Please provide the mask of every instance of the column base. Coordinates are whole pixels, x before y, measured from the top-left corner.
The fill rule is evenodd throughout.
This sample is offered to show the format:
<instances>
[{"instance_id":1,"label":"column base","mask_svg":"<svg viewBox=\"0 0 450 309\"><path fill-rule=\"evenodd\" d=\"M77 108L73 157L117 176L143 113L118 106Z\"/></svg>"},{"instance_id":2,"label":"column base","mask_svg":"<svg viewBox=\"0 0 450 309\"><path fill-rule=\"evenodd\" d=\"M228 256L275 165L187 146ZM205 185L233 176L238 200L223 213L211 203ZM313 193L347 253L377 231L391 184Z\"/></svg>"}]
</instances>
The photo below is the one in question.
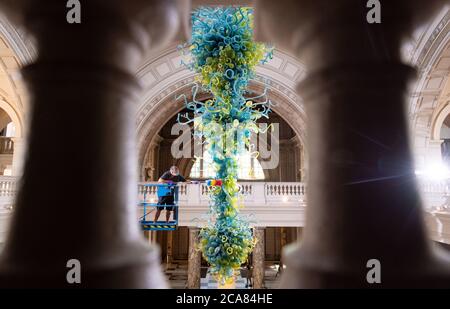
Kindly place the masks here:
<instances>
[{"instance_id":1,"label":"column base","mask_svg":"<svg viewBox=\"0 0 450 309\"><path fill-rule=\"evenodd\" d=\"M2 263L2 269L0 269L0 288L168 288L165 276L161 271L159 256L159 248L145 245L139 246L132 245L126 250L122 250L114 255L109 255L109 258L84 257L79 259L81 268L80 283L69 283L66 278L69 271L75 267L67 267L67 262L60 259L40 264L36 260L32 263Z\"/></svg>"},{"instance_id":2,"label":"column base","mask_svg":"<svg viewBox=\"0 0 450 309\"><path fill-rule=\"evenodd\" d=\"M232 282L230 282L222 284L219 281L218 285L218 289L236 289L236 282L234 278Z\"/></svg>"},{"instance_id":3,"label":"column base","mask_svg":"<svg viewBox=\"0 0 450 309\"><path fill-rule=\"evenodd\" d=\"M321 257L314 253L306 251L297 244L293 244L286 247L283 253L283 260L285 261L286 269L281 278L280 288L300 289L347 288L448 288L450 285L450 271L449 262L443 251L437 251L434 257L430 258L429 260L417 261L413 263L409 261L398 262L397 267L383 267L383 260L380 260L380 273L381 283L369 283L367 280L367 274L372 268L366 266L367 261L359 262L352 262L349 260L336 260L332 257Z\"/></svg>"}]
</instances>

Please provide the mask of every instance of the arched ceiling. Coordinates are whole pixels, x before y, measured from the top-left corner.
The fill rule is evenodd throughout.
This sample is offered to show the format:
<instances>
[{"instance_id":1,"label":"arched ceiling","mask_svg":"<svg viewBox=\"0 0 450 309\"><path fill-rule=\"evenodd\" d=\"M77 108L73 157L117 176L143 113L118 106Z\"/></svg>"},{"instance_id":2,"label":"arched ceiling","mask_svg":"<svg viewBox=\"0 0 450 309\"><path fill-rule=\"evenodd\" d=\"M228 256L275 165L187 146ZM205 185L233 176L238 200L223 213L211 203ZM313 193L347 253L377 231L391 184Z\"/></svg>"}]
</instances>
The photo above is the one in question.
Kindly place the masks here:
<instances>
[{"instance_id":1,"label":"arched ceiling","mask_svg":"<svg viewBox=\"0 0 450 309\"><path fill-rule=\"evenodd\" d=\"M19 69L26 64L32 61L36 54L31 42L24 37L24 34L10 24L7 20L0 16L0 106L8 115L15 124L17 137L22 137L24 134L24 128L25 116L28 109L28 102L26 90Z\"/></svg>"},{"instance_id":2,"label":"arched ceiling","mask_svg":"<svg viewBox=\"0 0 450 309\"><path fill-rule=\"evenodd\" d=\"M144 157L151 142L168 119L183 108L183 101L174 99L183 93L190 98L195 74L183 66L180 52L177 48L178 44L174 44L169 48L144 62L137 74L145 90L139 107L136 121L138 137L139 161L143 162ZM301 142L305 143L305 114L301 97L297 96L296 86L306 73L306 68L301 62L280 50L275 50L273 59L266 64L258 66L256 71L257 75L254 81L252 81L249 88L255 92L262 93L267 85L269 93L269 98L277 105L273 108L295 131Z\"/></svg>"},{"instance_id":3,"label":"arched ceiling","mask_svg":"<svg viewBox=\"0 0 450 309\"><path fill-rule=\"evenodd\" d=\"M450 30L450 10L448 5L436 17L433 22L427 26L417 30L412 39L406 43L403 50L405 61L418 68L419 76L419 81L415 83L414 91L411 96L408 109L411 122L416 131L426 127L427 132L429 133L431 115L435 109L439 100L445 97L443 93L450 70L450 59L448 54ZM182 109L182 102L175 102L175 97L180 94L189 94L195 76L182 66L180 53L176 48L179 42L173 42L171 47L151 53L142 65L137 75L142 82L145 91L139 107L136 122L138 134L139 156L141 160L154 135L163 125L162 121L169 118L175 113ZM257 79L249 86L261 91L263 81L268 81L272 96L276 96L278 101L283 103L279 104L277 112L293 127L300 139L304 139L306 118L301 97L296 92L296 86L306 74L306 69L303 63L299 60L285 52L277 50L274 59L269 63L257 68ZM195 5L205 4L204 1L196 1ZM426 118L427 125L420 121Z\"/></svg>"}]
</instances>

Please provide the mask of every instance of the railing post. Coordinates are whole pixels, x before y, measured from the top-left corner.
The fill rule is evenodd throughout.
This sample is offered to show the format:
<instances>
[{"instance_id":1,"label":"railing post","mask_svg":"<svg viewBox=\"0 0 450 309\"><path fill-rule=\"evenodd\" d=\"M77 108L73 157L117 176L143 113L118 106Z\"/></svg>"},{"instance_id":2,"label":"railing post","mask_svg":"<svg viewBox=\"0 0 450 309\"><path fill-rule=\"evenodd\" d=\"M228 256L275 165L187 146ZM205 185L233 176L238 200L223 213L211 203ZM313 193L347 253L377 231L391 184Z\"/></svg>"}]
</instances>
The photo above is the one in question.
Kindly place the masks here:
<instances>
[{"instance_id":1,"label":"railing post","mask_svg":"<svg viewBox=\"0 0 450 309\"><path fill-rule=\"evenodd\" d=\"M252 184L253 188L253 192L252 192L254 203L257 205L265 205L266 203L266 196L265 192L266 184L265 182L256 182Z\"/></svg>"},{"instance_id":2,"label":"railing post","mask_svg":"<svg viewBox=\"0 0 450 309\"><path fill-rule=\"evenodd\" d=\"M188 184L186 188L187 198L187 206L199 206L201 202L200 197L201 199L201 184Z\"/></svg>"}]
</instances>

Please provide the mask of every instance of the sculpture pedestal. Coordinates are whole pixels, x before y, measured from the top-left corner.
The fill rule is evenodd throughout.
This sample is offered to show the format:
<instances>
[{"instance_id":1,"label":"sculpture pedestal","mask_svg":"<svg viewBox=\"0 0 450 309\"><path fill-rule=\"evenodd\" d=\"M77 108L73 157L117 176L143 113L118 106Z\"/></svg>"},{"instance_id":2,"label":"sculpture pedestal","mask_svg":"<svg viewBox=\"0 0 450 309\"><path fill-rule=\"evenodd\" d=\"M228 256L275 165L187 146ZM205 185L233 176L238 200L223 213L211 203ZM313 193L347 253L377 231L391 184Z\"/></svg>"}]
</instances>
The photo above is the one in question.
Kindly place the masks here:
<instances>
[{"instance_id":1,"label":"sculpture pedestal","mask_svg":"<svg viewBox=\"0 0 450 309\"><path fill-rule=\"evenodd\" d=\"M219 281L218 285L218 289L236 289L236 282L235 277L232 282L223 284L222 285Z\"/></svg>"}]
</instances>

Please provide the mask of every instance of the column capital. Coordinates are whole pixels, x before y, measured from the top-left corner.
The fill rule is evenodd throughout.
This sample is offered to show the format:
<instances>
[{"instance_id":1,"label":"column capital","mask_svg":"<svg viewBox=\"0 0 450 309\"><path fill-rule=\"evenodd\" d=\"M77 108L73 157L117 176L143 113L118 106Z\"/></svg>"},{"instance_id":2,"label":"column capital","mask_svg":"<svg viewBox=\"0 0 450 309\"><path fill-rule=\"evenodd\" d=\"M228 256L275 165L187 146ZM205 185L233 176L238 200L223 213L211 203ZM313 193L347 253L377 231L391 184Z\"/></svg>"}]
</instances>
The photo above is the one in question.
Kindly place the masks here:
<instances>
[{"instance_id":1,"label":"column capital","mask_svg":"<svg viewBox=\"0 0 450 309\"><path fill-rule=\"evenodd\" d=\"M81 24L71 24L67 22L66 17L69 10L66 6L66 1L54 0L41 1L37 0L22 0L14 1L4 0L0 5L7 15L15 24L23 27L37 42L38 56L40 60L50 64L54 63L61 67L70 62L71 66L96 64L97 67L113 67L119 70L134 74L136 69L148 48L166 44L177 34L180 19L187 17L186 12L180 12L180 0L133 0L127 1L115 0L107 1L99 0L81 1Z\"/></svg>"},{"instance_id":2,"label":"column capital","mask_svg":"<svg viewBox=\"0 0 450 309\"><path fill-rule=\"evenodd\" d=\"M382 2L381 11L382 20L380 24L368 24L367 15L370 9L366 7L367 1L352 0L330 1L325 0L311 1L307 0L293 1L287 1L281 5L275 1L269 0L256 1L255 32L258 40L273 41L277 47L288 51L297 56L305 62L310 73L334 66L341 66L345 63L360 63L362 67L367 62L386 62L401 61L400 46L402 42L414 29L431 16L444 4L446 0L425 0L411 1L407 0L387 1Z\"/></svg>"},{"instance_id":3,"label":"column capital","mask_svg":"<svg viewBox=\"0 0 450 309\"><path fill-rule=\"evenodd\" d=\"M155 148L155 147L159 146L159 144L165 139L158 134L156 134L153 138L150 144L149 149Z\"/></svg>"}]
</instances>

